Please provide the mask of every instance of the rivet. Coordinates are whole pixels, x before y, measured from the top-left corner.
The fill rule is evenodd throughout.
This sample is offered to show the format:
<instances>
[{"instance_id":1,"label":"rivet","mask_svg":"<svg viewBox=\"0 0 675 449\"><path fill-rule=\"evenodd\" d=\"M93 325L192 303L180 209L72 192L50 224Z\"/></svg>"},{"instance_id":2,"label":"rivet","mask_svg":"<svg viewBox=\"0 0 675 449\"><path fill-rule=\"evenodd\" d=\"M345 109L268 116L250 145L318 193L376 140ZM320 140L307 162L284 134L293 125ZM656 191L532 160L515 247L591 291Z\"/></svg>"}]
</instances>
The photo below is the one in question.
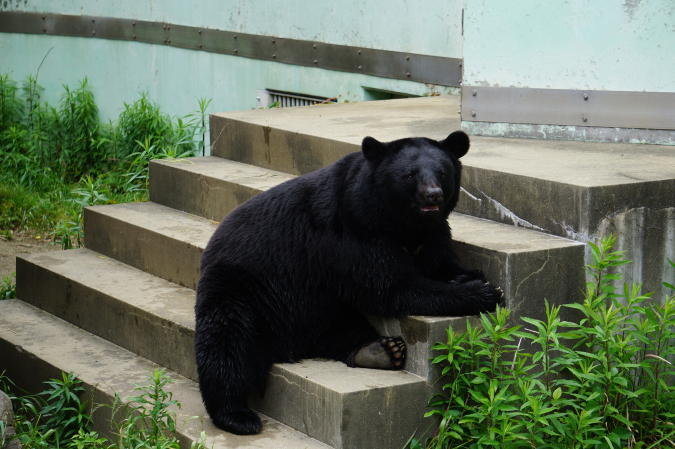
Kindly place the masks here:
<instances>
[{"instance_id":1,"label":"rivet","mask_svg":"<svg viewBox=\"0 0 675 449\"><path fill-rule=\"evenodd\" d=\"M46 32L46 27L43 27L43 32Z\"/></svg>"},{"instance_id":2,"label":"rivet","mask_svg":"<svg viewBox=\"0 0 675 449\"><path fill-rule=\"evenodd\" d=\"M318 60L314 60L314 64L317 64L318 62Z\"/></svg>"},{"instance_id":3,"label":"rivet","mask_svg":"<svg viewBox=\"0 0 675 449\"><path fill-rule=\"evenodd\" d=\"M471 115L472 117L476 117L476 113L475 111L471 111Z\"/></svg>"},{"instance_id":4,"label":"rivet","mask_svg":"<svg viewBox=\"0 0 675 449\"><path fill-rule=\"evenodd\" d=\"M410 72L407 72L406 75L408 77L412 76L411 75Z\"/></svg>"},{"instance_id":5,"label":"rivet","mask_svg":"<svg viewBox=\"0 0 675 449\"><path fill-rule=\"evenodd\" d=\"M135 20L133 23L132 21L132 25L135 26L136 24Z\"/></svg>"},{"instance_id":6,"label":"rivet","mask_svg":"<svg viewBox=\"0 0 675 449\"><path fill-rule=\"evenodd\" d=\"M276 42L274 38L272 41L272 43L275 43Z\"/></svg>"},{"instance_id":7,"label":"rivet","mask_svg":"<svg viewBox=\"0 0 675 449\"><path fill-rule=\"evenodd\" d=\"M358 52L358 55L361 55L362 53L360 49Z\"/></svg>"},{"instance_id":8,"label":"rivet","mask_svg":"<svg viewBox=\"0 0 675 449\"><path fill-rule=\"evenodd\" d=\"M45 19L45 15L43 13L42 17L43 21Z\"/></svg>"},{"instance_id":9,"label":"rivet","mask_svg":"<svg viewBox=\"0 0 675 449\"><path fill-rule=\"evenodd\" d=\"M166 26L168 27L166 28L170 30L170 26Z\"/></svg>"},{"instance_id":10,"label":"rivet","mask_svg":"<svg viewBox=\"0 0 675 449\"><path fill-rule=\"evenodd\" d=\"M588 100L589 97L588 94L584 93L584 100Z\"/></svg>"},{"instance_id":11,"label":"rivet","mask_svg":"<svg viewBox=\"0 0 675 449\"><path fill-rule=\"evenodd\" d=\"M199 29L198 34L202 34L202 30L200 30Z\"/></svg>"},{"instance_id":12,"label":"rivet","mask_svg":"<svg viewBox=\"0 0 675 449\"><path fill-rule=\"evenodd\" d=\"M234 50L234 53L238 53L238 49L236 47Z\"/></svg>"},{"instance_id":13,"label":"rivet","mask_svg":"<svg viewBox=\"0 0 675 449\"><path fill-rule=\"evenodd\" d=\"M165 26L164 24L163 29L166 29L166 25Z\"/></svg>"},{"instance_id":14,"label":"rivet","mask_svg":"<svg viewBox=\"0 0 675 449\"><path fill-rule=\"evenodd\" d=\"M406 60L410 60L410 56L406 56Z\"/></svg>"},{"instance_id":15,"label":"rivet","mask_svg":"<svg viewBox=\"0 0 675 449\"><path fill-rule=\"evenodd\" d=\"M136 35L134 33L133 38L136 39Z\"/></svg>"},{"instance_id":16,"label":"rivet","mask_svg":"<svg viewBox=\"0 0 675 449\"><path fill-rule=\"evenodd\" d=\"M473 90L472 93L473 96L477 96L477 91L475 90Z\"/></svg>"},{"instance_id":17,"label":"rivet","mask_svg":"<svg viewBox=\"0 0 675 449\"><path fill-rule=\"evenodd\" d=\"M200 42L199 47L200 48L202 48L202 44ZM235 51L236 53L236 48Z\"/></svg>"},{"instance_id":18,"label":"rivet","mask_svg":"<svg viewBox=\"0 0 675 449\"><path fill-rule=\"evenodd\" d=\"M316 50L317 46L316 43L315 45L314 43L313 48L315 48Z\"/></svg>"},{"instance_id":19,"label":"rivet","mask_svg":"<svg viewBox=\"0 0 675 449\"><path fill-rule=\"evenodd\" d=\"M272 57L275 58L276 58L276 54L273 54Z\"/></svg>"},{"instance_id":20,"label":"rivet","mask_svg":"<svg viewBox=\"0 0 675 449\"><path fill-rule=\"evenodd\" d=\"M172 42L171 41L170 38L167 42L168 43Z\"/></svg>"},{"instance_id":21,"label":"rivet","mask_svg":"<svg viewBox=\"0 0 675 449\"><path fill-rule=\"evenodd\" d=\"M362 70L362 66L360 64L358 67L359 70Z\"/></svg>"},{"instance_id":22,"label":"rivet","mask_svg":"<svg viewBox=\"0 0 675 449\"><path fill-rule=\"evenodd\" d=\"M585 123L586 121L587 123L588 117L584 115L582 118L582 119Z\"/></svg>"},{"instance_id":23,"label":"rivet","mask_svg":"<svg viewBox=\"0 0 675 449\"><path fill-rule=\"evenodd\" d=\"M95 35L95 31L92 31L92 35Z\"/></svg>"},{"instance_id":24,"label":"rivet","mask_svg":"<svg viewBox=\"0 0 675 449\"><path fill-rule=\"evenodd\" d=\"M167 40L166 39L163 40L166 44Z\"/></svg>"},{"instance_id":25,"label":"rivet","mask_svg":"<svg viewBox=\"0 0 675 449\"><path fill-rule=\"evenodd\" d=\"M237 35L232 36L235 38L233 39L237 39Z\"/></svg>"}]
</instances>

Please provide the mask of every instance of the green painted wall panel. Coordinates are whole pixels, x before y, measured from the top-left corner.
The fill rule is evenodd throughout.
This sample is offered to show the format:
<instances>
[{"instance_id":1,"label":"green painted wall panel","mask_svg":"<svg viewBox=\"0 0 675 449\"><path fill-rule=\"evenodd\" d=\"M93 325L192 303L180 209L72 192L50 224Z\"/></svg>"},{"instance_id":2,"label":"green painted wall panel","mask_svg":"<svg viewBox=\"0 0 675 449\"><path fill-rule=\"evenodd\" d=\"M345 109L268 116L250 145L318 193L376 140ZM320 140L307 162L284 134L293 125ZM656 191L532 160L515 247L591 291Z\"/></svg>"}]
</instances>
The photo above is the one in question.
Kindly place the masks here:
<instances>
[{"instance_id":1,"label":"green painted wall panel","mask_svg":"<svg viewBox=\"0 0 675 449\"><path fill-rule=\"evenodd\" d=\"M305 40L316 40L321 42L455 58L462 58L461 19L463 0L430 0L420 3L407 0L380 0L365 2L358 0L345 0L337 2L327 2L311 0L217 0L190 2L169 0L0 0L0 10L36 12L49 12L74 15L89 15L166 22L189 26L200 26L217 29Z\"/></svg>"},{"instance_id":2,"label":"green painted wall panel","mask_svg":"<svg viewBox=\"0 0 675 449\"><path fill-rule=\"evenodd\" d=\"M675 2L670 0L570 0L559 2L532 0L509 2L498 0L466 0L464 23L464 85L566 89L588 89L634 91L675 92Z\"/></svg>"}]
</instances>

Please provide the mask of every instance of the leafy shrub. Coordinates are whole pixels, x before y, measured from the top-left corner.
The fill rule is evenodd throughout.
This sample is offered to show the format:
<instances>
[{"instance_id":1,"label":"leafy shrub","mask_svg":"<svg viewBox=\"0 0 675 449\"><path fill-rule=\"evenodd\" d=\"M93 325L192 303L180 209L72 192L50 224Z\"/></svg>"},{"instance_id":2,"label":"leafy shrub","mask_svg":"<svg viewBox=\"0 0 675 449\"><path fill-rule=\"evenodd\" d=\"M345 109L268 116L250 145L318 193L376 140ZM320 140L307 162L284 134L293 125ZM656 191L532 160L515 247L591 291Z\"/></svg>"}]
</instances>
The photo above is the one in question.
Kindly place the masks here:
<instances>
[{"instance_id":1,"label":"leafy shrub","mask_svg":"<svg viewBox=\"0 0 675 449\"><path fill-rule=\"evenodd\" d=\"M657 448L675 446L675 371L672 365L675 355L675 296L665 298L663 305L641 305L652 293L640 295L640 285L624 286L623 292L617 292L612 282L620 279L620 275L609 273L608 269L629 263L619 252L610 252L616 238L610 235L599 242L599 247L590 243L595 262L586 268L595 281L588 283L584 303L565 305L579 310L584 318L578 323L564 322L558 318L560 307L546 305L546 322L523 317L527 327L507 327L508 310L500 309L492 316L482 315L482 328L472 328L469 323L466 333L456 334L449 328L447 343L438 344L433 348L442 352L432 363L445 365L442 378L444 394L433 398L430 404L435 409L426 416L439 416L440 424L435 434L425 442L410 438L409 447L456 448ZM526 354L519 348L525 339L538 349L534 354Z\"/></svg>"}]
</instances>

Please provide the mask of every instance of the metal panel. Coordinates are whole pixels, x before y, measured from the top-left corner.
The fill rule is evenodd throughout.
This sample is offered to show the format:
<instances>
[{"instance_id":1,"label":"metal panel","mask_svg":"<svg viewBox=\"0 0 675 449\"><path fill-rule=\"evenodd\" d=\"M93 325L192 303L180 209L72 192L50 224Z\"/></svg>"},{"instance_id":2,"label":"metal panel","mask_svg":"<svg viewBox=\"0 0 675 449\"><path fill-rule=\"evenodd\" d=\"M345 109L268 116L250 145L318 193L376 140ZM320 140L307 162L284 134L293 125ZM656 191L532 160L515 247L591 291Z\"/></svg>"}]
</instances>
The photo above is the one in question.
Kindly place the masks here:
<instances>
[{"instance_id":1,"label":"metal panel","mask_svg":"<svg viewBox=\"0 0 675 449\"><path fill-rule=\"evenodd\" d=\"M243 57L318 68L449 86L460 86L462 59L447 58L323 43L240 33L171 24L128 19L17 12L0 12L0 32L36 34L45 34L125 40L165 45Z\"/></svg>"},{"instance_id":2,"label":"metal panel","mask_svg":"<svg viewBox=\"0 0 675 449\"><path fill-rule=\"evenodd\" d=\"M462 86L462 95L461 118L465 121L474 121L504 123L567 125L591 127L606 127L652 129L675 129L675 92L642 92L546 89Z\"/></svg>"}]
</instances>

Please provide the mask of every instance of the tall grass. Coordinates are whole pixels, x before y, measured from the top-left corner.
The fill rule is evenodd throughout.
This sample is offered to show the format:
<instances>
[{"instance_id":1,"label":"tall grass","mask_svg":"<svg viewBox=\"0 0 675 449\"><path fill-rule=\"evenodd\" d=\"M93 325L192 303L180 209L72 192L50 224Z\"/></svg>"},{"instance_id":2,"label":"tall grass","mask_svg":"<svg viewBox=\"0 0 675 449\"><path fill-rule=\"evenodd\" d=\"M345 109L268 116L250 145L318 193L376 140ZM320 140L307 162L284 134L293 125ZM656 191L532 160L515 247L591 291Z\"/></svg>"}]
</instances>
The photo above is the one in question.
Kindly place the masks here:
<instances>
[{"instance_id":1,"label":"tall grass","mask_svg":"<svg viewBox=\"0 0 675 449\"><path fill-rule=\"evenodd\" d=\"M42 232L53 232L64 248L81 243L81 222L82 208L88 205L148 200L148 162L154 158L183 157L204 154L206 145L206 110L211 100L198 99L198 110L183 117L172 117L165 113L143 93L135 102L125 105L117 121L101 123L89 80L85 78L74 88L65 85L57 106L42 101L43 89L32 75L27 77L20 86L6 75L0 75L0 229L32 229Z\"/></svg>"}]
</instances>

